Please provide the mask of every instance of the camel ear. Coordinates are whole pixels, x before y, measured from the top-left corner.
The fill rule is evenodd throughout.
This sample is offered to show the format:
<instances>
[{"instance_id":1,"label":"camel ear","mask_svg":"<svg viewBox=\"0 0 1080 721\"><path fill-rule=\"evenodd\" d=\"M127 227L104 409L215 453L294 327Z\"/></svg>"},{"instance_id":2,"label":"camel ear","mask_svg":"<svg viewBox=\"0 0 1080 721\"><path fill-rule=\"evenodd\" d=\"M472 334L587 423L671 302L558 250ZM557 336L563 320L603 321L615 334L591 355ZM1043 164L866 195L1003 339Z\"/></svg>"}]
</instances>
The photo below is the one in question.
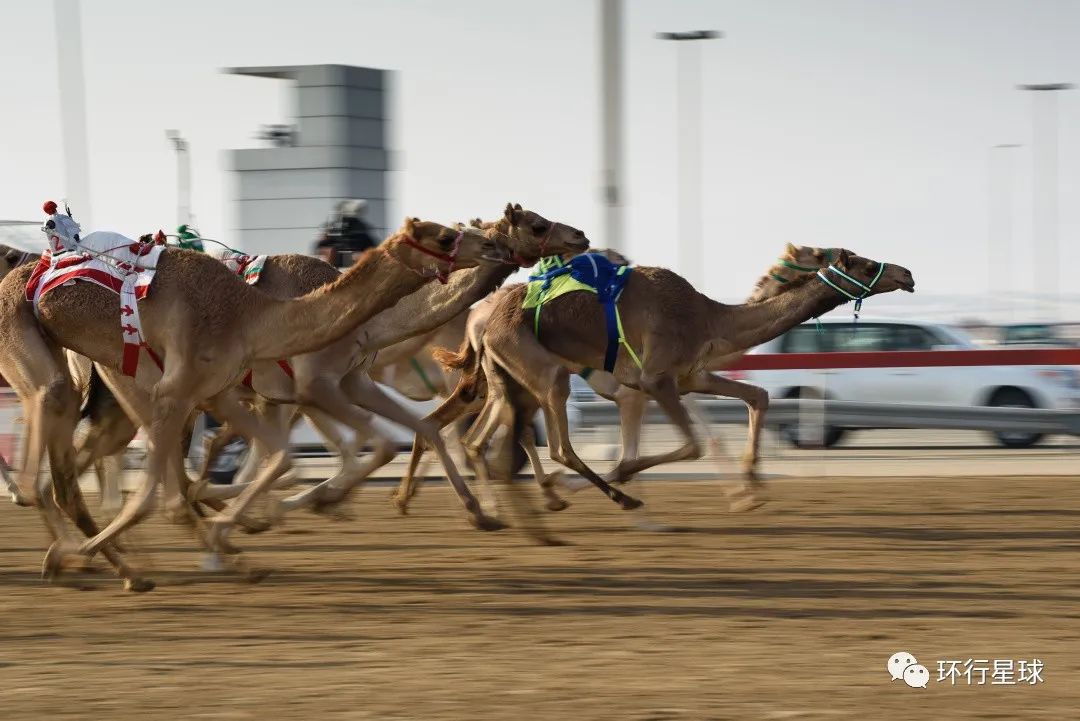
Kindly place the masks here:
<instances>
[{"instance_id":1,"label":"camel ear","mask_svg":"<svg viewBox=\"0 0 1080 721\"><path fill-rule=\"evenodd\" d=\"M470 219L470 225L474 228L481 229L483 225L483 221L478 217Z\"/></svg>"},{"instance_id":2,"label":"camel ear","mask_svg":"<svg viewBox=\"0 0 1080 721\"><path fill-rule=\"evenodd\" d=\"M797 258L797 254L798 250L792 243L788 242L785 249L785 256L789 259L793 260Z\"/></svg>"},{"instance_id":3,"label":"camel ear","mask_svg":"<svg viewBox=\"0 0 1080 721\"><path fill-rule=\"evenodd\" d=\"M508 203L504 211L504 216L511 225L517 225L521 218L521 206L519 205L515 206Z\"/></svg>"},{"instance_id":4,"label":"camel ear","mask_svg":"<svg viewBox=\"0 0 1080 721\"><path fill-rule=\"evenodd\" d=\"M514 206L514 209L518 211L523 211L523 208L520 203L516 203Z\"/></svg>"},{"instance_id":5,"label":"camel ear","mask_svg":"<svg viewBox=\"0 0 1080 721\"><path fill-rule=\"evenodd\" d=\"M406 217L403 225L403 229L406 234L410 235L414 235L415 233L417 223L420 222L418 218Z\"/></svg>"}]
</instances>

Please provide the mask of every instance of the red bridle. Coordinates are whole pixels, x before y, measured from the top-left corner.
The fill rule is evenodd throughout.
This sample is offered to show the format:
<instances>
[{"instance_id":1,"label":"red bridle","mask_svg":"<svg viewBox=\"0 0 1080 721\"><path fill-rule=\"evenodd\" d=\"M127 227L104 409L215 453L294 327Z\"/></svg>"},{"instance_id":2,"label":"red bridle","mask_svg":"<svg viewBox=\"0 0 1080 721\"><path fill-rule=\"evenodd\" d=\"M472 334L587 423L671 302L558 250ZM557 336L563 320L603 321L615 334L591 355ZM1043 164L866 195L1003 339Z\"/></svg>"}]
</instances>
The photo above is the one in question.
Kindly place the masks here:
<instances>
[{"instance_id":1,"label":"red bridle","mask_svg":"<svg viewBox=\"0 0 1080 721\"><path fill-rule=\"evenodd\" d=\"M464 235L464 231L459 231L454 241L453 248L449 254L438 252L425 247L409 235L402 236L402 242L412 248L422 253L447 263L447 267L445 271L441 270L436 271L436 279L442 284L446 284L449 276L454 270L459 252L461 243Z\"/></svg>"}]
</instances>

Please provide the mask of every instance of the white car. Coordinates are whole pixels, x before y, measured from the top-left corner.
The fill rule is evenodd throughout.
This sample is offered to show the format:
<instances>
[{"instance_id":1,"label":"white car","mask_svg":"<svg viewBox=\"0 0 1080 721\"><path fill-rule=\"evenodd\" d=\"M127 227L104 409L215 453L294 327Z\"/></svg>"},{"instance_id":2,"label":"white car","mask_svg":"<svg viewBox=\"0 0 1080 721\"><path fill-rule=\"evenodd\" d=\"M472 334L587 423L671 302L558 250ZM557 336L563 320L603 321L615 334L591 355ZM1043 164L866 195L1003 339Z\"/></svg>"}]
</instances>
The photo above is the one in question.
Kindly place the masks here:
<instances>
[{"instance_id":1,"label":"white car","mask_svg":"<svg viewBox=\"0 0 1080 721\"><path fill-rule=\"evenodd\" d=\"M1080 370L1070 366L974 366L968 367L848 368L821 370L764 370L727 372L728 376L764 387L772 398L793 398L802 395L848 401L965 406L996 406L1068 409L1080 408ZM962 350L980 348L962 330L946 325L904 320L867 320L831 319L822 321L820 330L811 322L797 326L781 336L752 350L752 354L894 351ZM995 433L999 444L1010 447L1027 447L1039 441L1041 435L1028 433ZM826 446L836 444L848 429L831 427L826 429L823 440ZM795 429L781 429L786 439L798 446L802 443Z\"/></svg>"}]
</instances>

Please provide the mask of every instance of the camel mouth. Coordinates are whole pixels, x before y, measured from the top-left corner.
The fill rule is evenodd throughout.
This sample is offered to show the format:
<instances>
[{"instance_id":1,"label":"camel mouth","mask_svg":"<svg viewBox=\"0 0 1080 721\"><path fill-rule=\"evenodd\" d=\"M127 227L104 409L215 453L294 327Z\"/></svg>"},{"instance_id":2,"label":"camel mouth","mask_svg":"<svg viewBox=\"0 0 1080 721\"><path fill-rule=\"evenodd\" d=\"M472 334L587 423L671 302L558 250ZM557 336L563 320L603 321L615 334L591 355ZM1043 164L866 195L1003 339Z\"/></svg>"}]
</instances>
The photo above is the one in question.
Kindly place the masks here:
<instances>
[{"instance_id":1,"label":"camel mouth","mask_svg":"<svg viewBox=\"0 0 1080 721\"><path fill-rule=\"evenodd\" d=\"M900 284L900 288L906 292L911 293L915 293L915 284L913 280L911 281L905 281Z\"/></svg>"}]
</instances>

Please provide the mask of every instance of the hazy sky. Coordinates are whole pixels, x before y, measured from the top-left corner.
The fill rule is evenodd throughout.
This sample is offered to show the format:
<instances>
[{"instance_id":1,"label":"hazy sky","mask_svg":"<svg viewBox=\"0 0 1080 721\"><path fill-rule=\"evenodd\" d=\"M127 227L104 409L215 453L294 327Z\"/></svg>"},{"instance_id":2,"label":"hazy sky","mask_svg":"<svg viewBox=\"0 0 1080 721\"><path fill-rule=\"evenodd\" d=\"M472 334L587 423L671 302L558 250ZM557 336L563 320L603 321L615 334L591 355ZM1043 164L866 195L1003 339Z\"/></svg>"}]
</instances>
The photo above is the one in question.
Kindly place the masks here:
<instances>
[{"instance_id":1,"label":"hazy sky","mask_svg":"<svg viewBox=\"0 0 1080 721\"><path fill-rule=\"evenodd\" d=\"M1013 89L1020 82L1080 81L1080 2L1073 0L750 0L728 1L628 0L626 25L628 232L618 243L638 264L675 264L675 47L653 39L654 31L717 27L728 35L703 47L704 217L711 296L741 298L785 242L841 246L911 267L923 293L981 292L986 288L988 148L999 143L1031 143L1031 98ZM394 219L406 213L443 221L495 215L508 199L579 227L603 244L598 186L597 7L593 0L423 0L187 1L97 0L82 5L94 225L133 235L175 223L175 161L162 129L178 127L193 143L194 210L205 235L230 239L232 180L224 168L225 149L261 145L252 137L261 123L288 121L290 96L283 82L220 75L219 67L332 62L397 70L392 143L400 152L400 172L393 173ZM51 2L3 0L0 4L0 129L0 217L39 220L42 201L65 193ZM1059 99L1062 266L1075 269L1080 259L1074 239L1080 230L1080 89ZM1014 288L1033 289L1029 147L1016 155Z\"/></svg>"}]
</instances>

